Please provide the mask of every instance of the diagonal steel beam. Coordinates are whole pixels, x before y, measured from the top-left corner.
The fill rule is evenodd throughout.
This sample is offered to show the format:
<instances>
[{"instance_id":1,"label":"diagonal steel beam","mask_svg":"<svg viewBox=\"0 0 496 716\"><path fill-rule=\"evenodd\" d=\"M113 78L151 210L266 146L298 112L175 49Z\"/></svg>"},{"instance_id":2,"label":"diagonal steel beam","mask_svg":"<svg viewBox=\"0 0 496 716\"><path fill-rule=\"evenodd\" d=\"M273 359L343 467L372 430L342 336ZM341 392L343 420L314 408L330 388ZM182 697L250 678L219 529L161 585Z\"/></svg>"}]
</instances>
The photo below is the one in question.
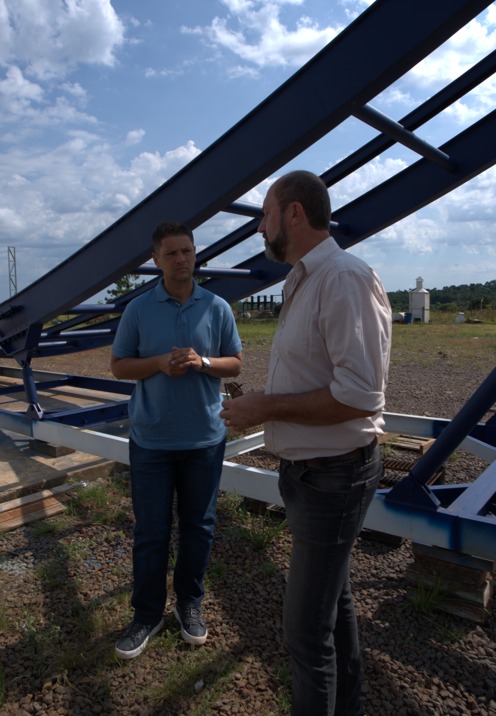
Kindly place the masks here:
<instances>
[{"instance_id":1,"label":"diagonal steel beam","mask_svg":"<svg viewBox=\"0 0 496 716\"><path fill-rule=\"evenodd\" d=\"M496 163L496 110L442 146L442 149L459 164L459 171L454 175L423 159L336 211L333 216L339 225L347 224L347 234L334 237L343 248L348 248L375 234L453 190ZM231 302L244 296L248 296L283 279L290 267L269 261L262 252L240 264L236 268L255 269L263 279L255 277L240 284L234 281L224 283L217 279L212 279L205 283L208 288Z\"/></svg>"}]
</instances>

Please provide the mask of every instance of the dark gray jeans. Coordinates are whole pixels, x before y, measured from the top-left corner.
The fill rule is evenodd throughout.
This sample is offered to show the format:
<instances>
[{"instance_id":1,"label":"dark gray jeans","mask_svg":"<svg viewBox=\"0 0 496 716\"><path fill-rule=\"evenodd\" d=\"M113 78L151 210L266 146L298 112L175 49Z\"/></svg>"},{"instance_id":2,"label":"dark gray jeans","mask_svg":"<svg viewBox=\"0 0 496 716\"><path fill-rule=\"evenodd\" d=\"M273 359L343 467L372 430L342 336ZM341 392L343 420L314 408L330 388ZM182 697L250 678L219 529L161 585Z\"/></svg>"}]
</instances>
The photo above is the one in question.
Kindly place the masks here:
<instances>
[{"instance_id":1,"label":"dark gray jeans","mask_svg":"<svg viewBox=\"0 0 496 716\"><path fill-rule=\"evenodd\" d=\"M357 622L350 584L350 554L383 471L380 447L363 448L361 456L353 460L337 462L328 461L323 471L310 468L304 464L281 460L279 486L293 540L290 569L284 604L283 623L285 639L291 656L292 678L292 716L361 716L363 712L361 701L360 653Z\"/></svg>"}]
</instances>

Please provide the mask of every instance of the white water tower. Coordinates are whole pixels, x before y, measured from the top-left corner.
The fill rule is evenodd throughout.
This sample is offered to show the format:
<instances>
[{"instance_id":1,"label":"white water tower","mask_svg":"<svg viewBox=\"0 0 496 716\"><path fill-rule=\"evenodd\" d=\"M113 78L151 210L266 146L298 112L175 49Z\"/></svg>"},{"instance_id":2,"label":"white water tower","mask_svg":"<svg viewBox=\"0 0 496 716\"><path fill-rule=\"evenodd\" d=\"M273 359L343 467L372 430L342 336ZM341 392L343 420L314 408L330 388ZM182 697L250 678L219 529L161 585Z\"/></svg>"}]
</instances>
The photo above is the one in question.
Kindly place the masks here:
<instances>
[{"instance_id":1,"label":"white water tower","mask_svg":"<svg viewBox=\"0 0 496 716\"><path fill-rule=\"evenodd\" d=\"M419 277L416 280L416 288L410 291L409 298L409 312L411 313L413 322L418 321L427 323L430 319L430 296L429 291L423 288L423 278Z\"/></svg>"}]
</instances>

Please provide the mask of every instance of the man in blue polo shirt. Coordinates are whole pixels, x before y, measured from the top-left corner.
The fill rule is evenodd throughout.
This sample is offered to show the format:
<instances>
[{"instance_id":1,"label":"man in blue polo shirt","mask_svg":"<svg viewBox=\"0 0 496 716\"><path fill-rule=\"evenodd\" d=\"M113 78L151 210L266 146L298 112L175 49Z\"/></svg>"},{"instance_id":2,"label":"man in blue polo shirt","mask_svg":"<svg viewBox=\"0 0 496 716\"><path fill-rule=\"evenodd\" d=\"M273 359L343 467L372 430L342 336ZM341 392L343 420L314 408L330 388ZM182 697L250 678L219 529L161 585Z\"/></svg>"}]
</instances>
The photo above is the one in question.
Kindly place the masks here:
<instances>
[{"instance_id":1,"label":"man in blue polo shirt","mask_svg":"<svg viewBox=\"0 0 496 716\"><path fill-rule=\"evenodd\" d=\"M160 223L153 232L153 260L164 276L154 288L131 301L122 315L112 349L111 370L116 378L137 381L129 406L130 429L129 444L133 509L135 517L133 556L133 620L116 644L116 653L122 658L134 658L142 652L150 637L162 629L167 593L166 585L174 492L177 496L179 542L173 580L176 597L175 615L180 624L182 637L190 644L203 644L208 635L201 611L201 603L204 593L203 581L213 540L217 497L226 440L226 429L219 415L221 409L220 378L237 376L241 369L241 343L230 306L224 300L196 284L193 279L196 256L192 231L182 223Z\"/></svg>"}]
</instances>

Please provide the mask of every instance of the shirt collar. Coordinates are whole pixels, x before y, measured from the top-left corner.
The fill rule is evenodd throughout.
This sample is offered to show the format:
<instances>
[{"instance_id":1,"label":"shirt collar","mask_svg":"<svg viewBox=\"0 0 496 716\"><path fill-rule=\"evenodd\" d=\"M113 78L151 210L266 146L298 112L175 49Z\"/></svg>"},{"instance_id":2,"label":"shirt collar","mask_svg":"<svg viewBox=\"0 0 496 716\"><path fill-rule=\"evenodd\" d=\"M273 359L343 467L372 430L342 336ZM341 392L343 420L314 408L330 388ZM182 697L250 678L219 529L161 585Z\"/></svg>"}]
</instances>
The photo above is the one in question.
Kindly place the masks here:
<instances>
[{"instance_id":1,"label":"shirt collar","mask_svg":"<svg viewBox=\"0 0 496 716\"><path fill-rule=\"evenodd\" d=\"M161 302L168 301L177 302L177 299L170 295L166 290L162 279L160 279L155 288L155 297L157 301ZM188 299L187 303L192 300L198 300L203 298L203 294L202 291L194 279L193 282L193 289L192 293Z\"/></svg>"},{"instance_id":2,"label":"shirt collar","mask_svg":"<svg viewBox=\"0 0 496 716\"><path fill-rule=\"evenodd\" d=\"M309 275L319 268L324 260L334 252L339 249L337 242L330 236L329 236L308 252L297 262L289 273L287 277L284 289L287 295L291 294L299 283L304 277Z\"/></svg>"}]
</instances>

